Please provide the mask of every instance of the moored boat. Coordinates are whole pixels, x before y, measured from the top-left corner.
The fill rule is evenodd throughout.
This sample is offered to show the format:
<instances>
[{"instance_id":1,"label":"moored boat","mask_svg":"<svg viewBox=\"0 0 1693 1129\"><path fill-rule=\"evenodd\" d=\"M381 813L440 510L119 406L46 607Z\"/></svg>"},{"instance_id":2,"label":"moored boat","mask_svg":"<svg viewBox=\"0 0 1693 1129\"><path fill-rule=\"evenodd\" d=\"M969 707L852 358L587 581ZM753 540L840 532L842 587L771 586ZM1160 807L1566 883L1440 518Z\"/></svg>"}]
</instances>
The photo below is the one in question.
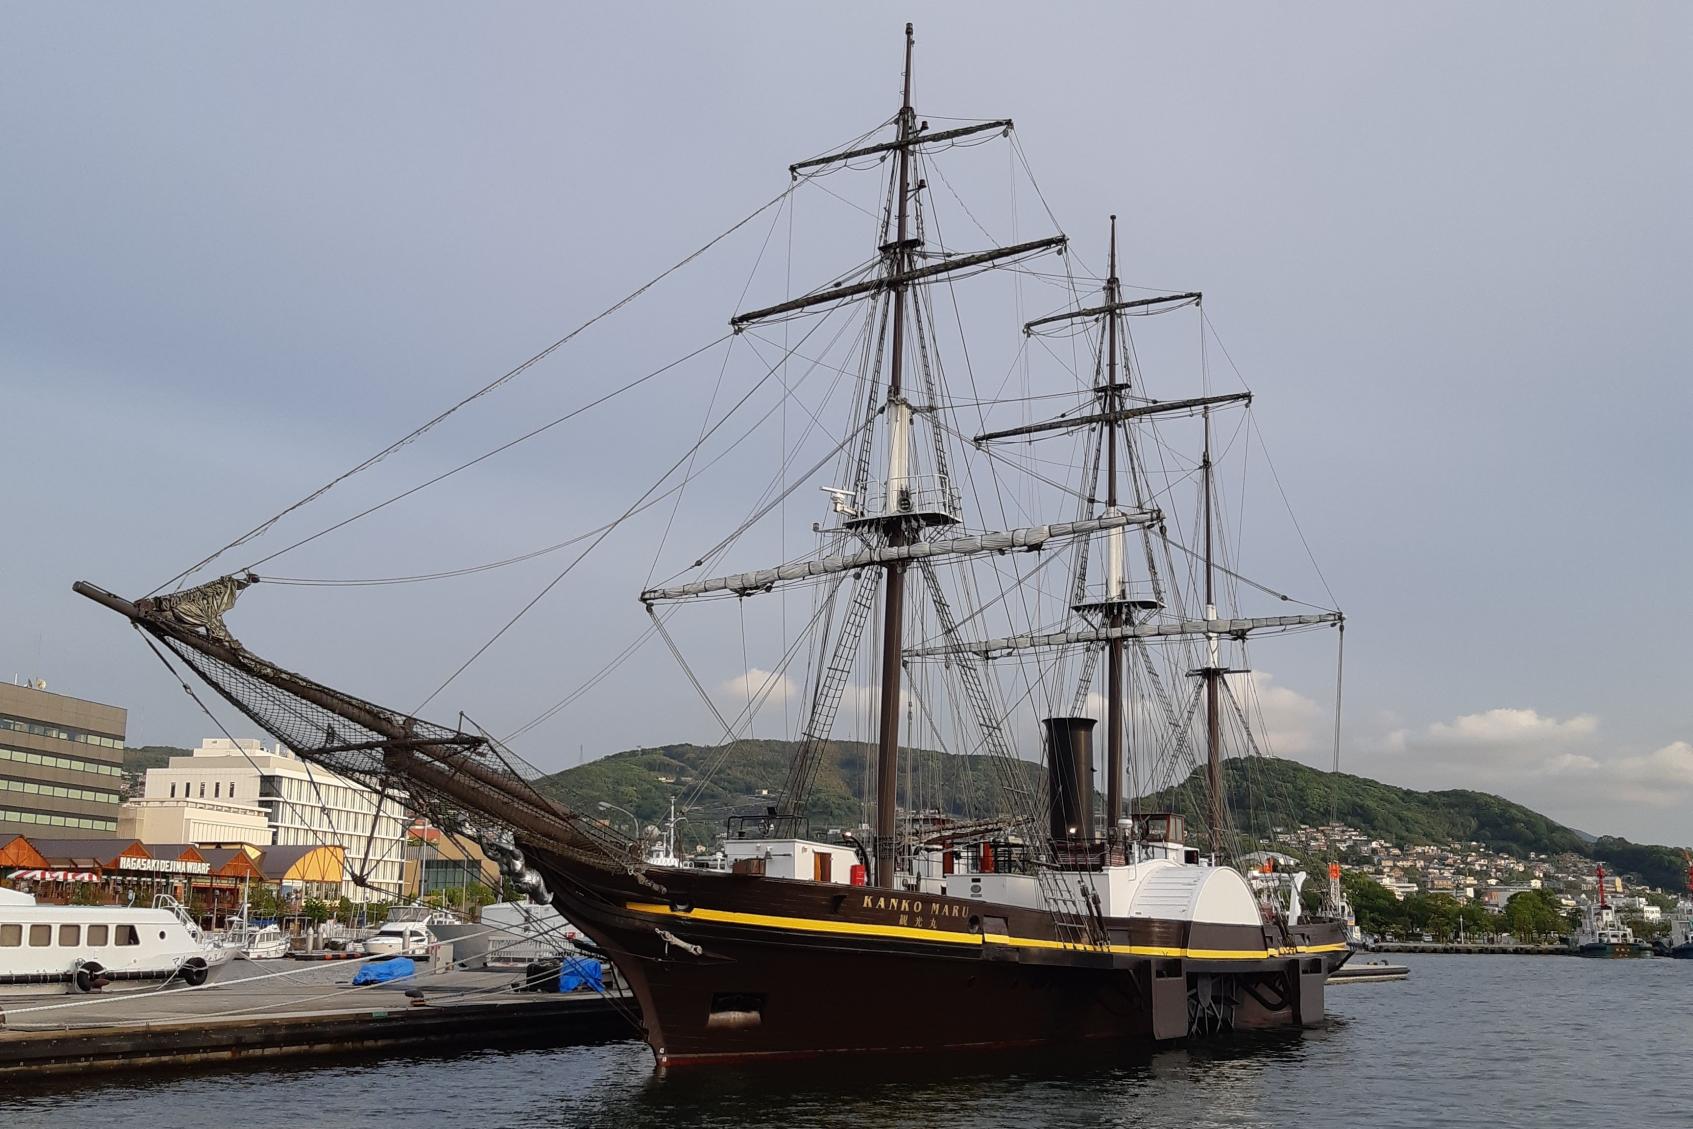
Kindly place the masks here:
<instances>
[{"instance_id":1,"label":"moored boat","mask_svg":"<svg viewBox=\"0 0 1693 1129\"><path fill-rule=\"evenodd\" d=\"M1627 958L1649 955L1649 947L1636 941L1633 930L1622 922L1608 898L1604 868L1601 864L1597 869L1598 886L1596 899L1584 905L1581 923L1572 937L1572 945L1580 956L1594 958Z\"/></svg>"},{"instance_id":2,"label":"moored boat","mask_svg":"<svg viewBox=\"0 0 1693 1129\"><path fill-rule=\"evenodd\" d=\"M230 961L233 952L208 942L178 903L161 894L153 907L40 905L31 894L0 888L0 995L94 992L179 985L197 987L206 983Z\"/></svg>"},{"instance_id":3,"label":"moored boat","mask_svg":"<svg viewBox=\"0 0 1693 1129\"><path fill-rule=\"evenodd\" d=\"M289 949L289 938L276 923L247 927L242 935L237 952L242 959L253 960L279 959L286 956Z\"/></svg>"},{"instance_id":4,"label":"moored boat","mask_svg":"<svg viewBox=\"0 0 1693 1129\"><path fill-rule=\"evenodd\" d=\"M1693 959L1693 859L1684 852L1688 865L1686 892L1679 898L1671 913L1669 935L1665 944L1665 954L1676 959Z\"/></svg>"}]
</instances>

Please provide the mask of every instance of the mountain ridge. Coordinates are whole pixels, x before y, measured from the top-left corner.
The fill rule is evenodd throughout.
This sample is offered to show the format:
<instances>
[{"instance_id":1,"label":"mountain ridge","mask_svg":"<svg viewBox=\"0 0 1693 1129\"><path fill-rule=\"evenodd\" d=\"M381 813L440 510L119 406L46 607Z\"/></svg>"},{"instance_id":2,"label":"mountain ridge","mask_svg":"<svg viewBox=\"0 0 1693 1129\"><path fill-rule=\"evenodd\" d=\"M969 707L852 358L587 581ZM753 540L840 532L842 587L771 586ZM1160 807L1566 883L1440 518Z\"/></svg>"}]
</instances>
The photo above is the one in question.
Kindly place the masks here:
<instances>
[{"instance_id":1,"label":"mountain ridge","mask_svg":"<svg viewBox=\"0 0 1693 1129\"><path fill-rule=\"evenodd\" d=\"M1590 836L1499 795L1464 789L1418 791L1351 774L1325 772L1294 761L1266 756L1226 760L1224 774L1229 807L1242 831L1261 837L1276 826L1321 825L1331 817L1397 846L1473 842L1508 854L1574 854L1607 862L1624 875L1670 891L1684 888L1685 866L1679 848L1632 842L1620 836ZM538 778L541 791L590 814L601 801L629 811L644 825L662 825L672 796L692 796L683 830L686 843L709 842L727 815L773 804L798 743L780 740L748 739L723 748L680 743L626 750ZM984 757L904 749L899 803L938 808L951 817L966 819L993 813L997 766ZM813 831L857 826L864 816L863 798L869 787L871 748L862 742L830 742L823 751L810 811ZM1203 822L1203 767L1176 786L1140 797L1136 809L1181 811L1195 827ZM1019 762L1027 787L1040 786L1040 769L1032 762ZM628 818L609 808L605 812L614 824Z\"/></svg>"}]
</instances>

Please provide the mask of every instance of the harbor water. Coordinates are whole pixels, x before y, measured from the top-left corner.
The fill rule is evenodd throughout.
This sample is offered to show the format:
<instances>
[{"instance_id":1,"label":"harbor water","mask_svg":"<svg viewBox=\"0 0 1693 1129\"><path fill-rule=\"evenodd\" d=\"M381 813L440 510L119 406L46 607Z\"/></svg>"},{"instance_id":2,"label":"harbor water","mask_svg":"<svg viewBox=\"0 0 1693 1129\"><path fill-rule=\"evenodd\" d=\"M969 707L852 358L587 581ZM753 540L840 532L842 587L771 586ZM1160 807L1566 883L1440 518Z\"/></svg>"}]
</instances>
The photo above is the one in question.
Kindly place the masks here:
<instances>
[{"instance_id":1,"label":"harbor water","mask_svg":"<svg viewBox=\"0 0 1693 1129\"><path fill-rule=\"evenodd\" d=\"M1324 1126L1418 1127L1436 1125L1693 1124L1693 1085L1687 1078L1693 1035L1684 1017L1693 993L1693 963L1667 960L1593 961L1559 957L1411 956L1409 981L1330 987L1328 1029L1130 1058L1095 1053L1032 1056L1020 1053L775 1065L753 1069L701 1069L655 1075L647 1047L635 1041L545 1050L86 1079L60 1079L0 1091L7 1129L122 1125L126 1129L173 1129L181 1125L352 1126L398 1122L444 1129L457 1126L784 1129L866 1126L882 1129L952 1125L1028 1129L1127 1126L1217 1127Z\"/></svg>"}]
</instances>

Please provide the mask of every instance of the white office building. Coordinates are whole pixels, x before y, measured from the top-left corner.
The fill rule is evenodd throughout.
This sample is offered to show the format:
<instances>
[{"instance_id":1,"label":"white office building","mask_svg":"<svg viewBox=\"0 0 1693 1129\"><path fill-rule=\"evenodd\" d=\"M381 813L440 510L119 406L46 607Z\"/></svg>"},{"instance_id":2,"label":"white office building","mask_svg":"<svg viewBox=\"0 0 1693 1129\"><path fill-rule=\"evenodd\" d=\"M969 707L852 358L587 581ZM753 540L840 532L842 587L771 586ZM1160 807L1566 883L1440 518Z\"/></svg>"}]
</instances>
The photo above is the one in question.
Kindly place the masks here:
<instances>
[{"instance_id":1,"label":"white office building","mask_svg":"<svg viewBox=\"0 0 1693 1129\"><path fill-rule=\"evenodd\" d=\"M376 791L306 762L282 746L268 748L258 740L205 739L189 756L172 757L167 767L148 770L140 807L178 807L203 813L205 825L214 823L213 814L260 811L270 832L268 845L289 846L339 845L343 847L347 872L341 893L355 901L394 900L401 896L407 816L390 798L379 806ZM371 888L360 886L354 876L362 873Z\"/></svg>"}]
</instances>

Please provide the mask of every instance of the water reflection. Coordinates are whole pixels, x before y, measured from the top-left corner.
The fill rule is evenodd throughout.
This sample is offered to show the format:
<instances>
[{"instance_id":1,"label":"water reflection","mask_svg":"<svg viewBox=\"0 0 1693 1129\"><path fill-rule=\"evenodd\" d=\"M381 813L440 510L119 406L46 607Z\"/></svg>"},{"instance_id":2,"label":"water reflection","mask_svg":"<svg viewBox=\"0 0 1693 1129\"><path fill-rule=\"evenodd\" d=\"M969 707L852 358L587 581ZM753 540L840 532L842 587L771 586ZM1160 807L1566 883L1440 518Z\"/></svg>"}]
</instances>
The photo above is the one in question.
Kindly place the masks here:
<instances>
[{"instance_id":1,"label":"water reflection","mask_svg":"<svg viewBox=\"0 0 1693 1129\"><path fill-rule=\"evenodd\" d=\"M1257 1129L1263 1127L1410 1129L1486 1117L1496 1127L1598 1123L1686 1124L1684 1064L1693 1054L1693 1029L1677 1021L1678 1003L1692 992L1688 962L1593 962L1557 958L1413 957L1413 978L1405 983L1341 987L1329 992L1330 1025L1322 1030L1243 1038L1151 1055L1098 1046L1054 1052L867 1058L655 1073L649 1051L640 1042L446 1057L409 1057L165 1074L53 1079L25 1088L0 1089L0 1129L120 1124L125 1129L175 1129L183 1125L270 1124L346 1127L401 1119L439 1129L616 1127L620 1129L909 1129L956 1125L1011 1129ZM1592 1081L1595 1063L1603 1063L1601 1085Z\"/></svg>"}]
</instances>

